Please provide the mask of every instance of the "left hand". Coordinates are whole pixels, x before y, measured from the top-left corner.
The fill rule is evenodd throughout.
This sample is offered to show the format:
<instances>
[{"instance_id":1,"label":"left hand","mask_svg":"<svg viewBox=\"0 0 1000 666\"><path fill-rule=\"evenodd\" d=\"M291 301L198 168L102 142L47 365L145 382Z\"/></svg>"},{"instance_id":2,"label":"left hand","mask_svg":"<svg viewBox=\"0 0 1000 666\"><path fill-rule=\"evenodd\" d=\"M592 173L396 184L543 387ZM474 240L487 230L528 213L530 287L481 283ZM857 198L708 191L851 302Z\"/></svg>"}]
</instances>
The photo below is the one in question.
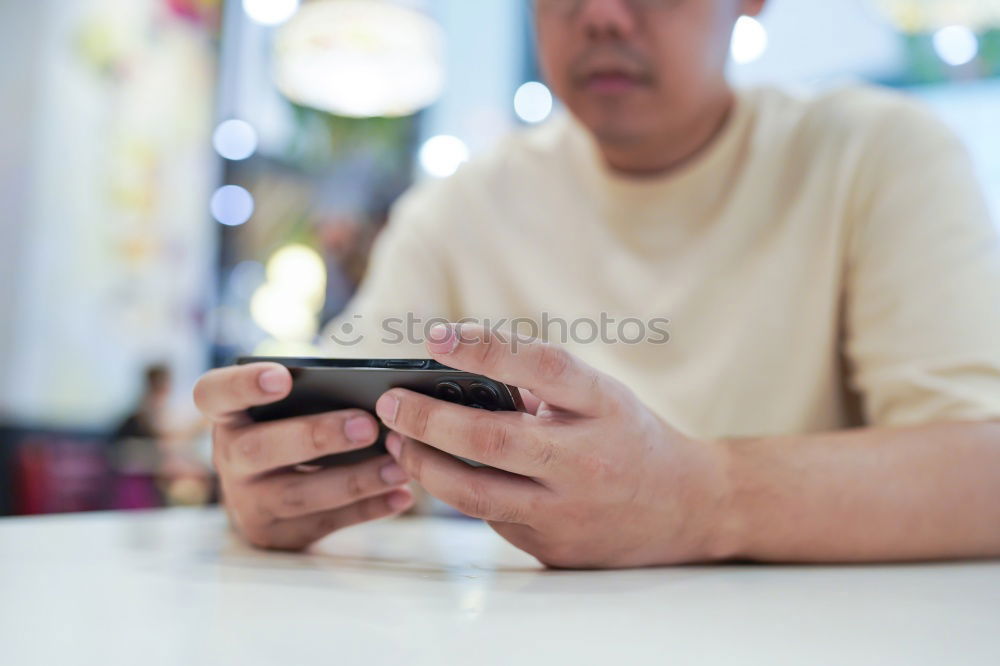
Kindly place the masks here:
<instances>
[{"instance_id":1,"label":"left hand","mask_svg":"<svg viewBox=\"0 0 1000 666\"><path fill-rule=\"evenodd\" d=\"M569 568L628 567L714 560L732 556L725 457L722 443L692 441L661 420L625 386L587 365L563 349L547 343L517 339L515 345L477 326L436 326L427 347L435 361L529 390L540 401L535 413L491 412L449 403L402 389L393 389L381 397L375 410L391 431L386 444L393 456L428 492L468 515L486 520L495 531L548 566ZM473 468L451 455L477 460L491 467Z\"/></svg>"}]
</instances>

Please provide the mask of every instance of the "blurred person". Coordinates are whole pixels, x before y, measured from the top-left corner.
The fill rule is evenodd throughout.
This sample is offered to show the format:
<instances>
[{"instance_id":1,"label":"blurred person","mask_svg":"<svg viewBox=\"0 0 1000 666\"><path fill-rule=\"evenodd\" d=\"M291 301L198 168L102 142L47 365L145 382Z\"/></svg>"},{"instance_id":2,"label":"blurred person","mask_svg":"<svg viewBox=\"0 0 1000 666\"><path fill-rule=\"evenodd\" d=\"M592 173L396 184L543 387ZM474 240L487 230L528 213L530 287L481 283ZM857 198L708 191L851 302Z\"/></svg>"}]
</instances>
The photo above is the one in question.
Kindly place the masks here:
<instances>
[{"instance_id":1,"label":"blurred person","mask_svg":"<svg viewBox=\"0 0 1000 666\"><path fill-rule=\"evenodd\" d=\"M858 86L806 98L768 87L735 92L724 77L731 32L740 14L758 15L765 0L536 0L534 8L542 70L571 115L519 134L449 179L418 187L400 202L376 246L366 279L344 318L362 317L370 332L358 347L329 346L331 355L408 357L411 348L379 346L378 322L408 314L447 319L628 316L671 320L668 344L530 341L490 334L470 322L431 327L425 350L437 361L522 387L530 413L486 413L395 389L380 398L377 417L391 428L387 456L351 467L295 474L290 466L318 455L365 447L376 439L376 419L353 410L260 425L249 424L244 409L285 397L292 383L288 371L271 363L213 370L196 386L196 403L214 423L214 454L234 526L252 543L269 548L300 549L336 529L401 512L414 502L408 479L469 515L484 519L503 537L552 567L623 567L741 559L794 562L856 562L999 556L1000 544L1000 261L997 236L963 148L929 113L896 94ZM471 468L448 454L477 459L492 467Z\"/></svg>"},{"instance_id":2,"label":"blurred person","mask_svg":"<svg viewBox=\"0 0 1000 666\"><path fill-rule=\"evenodd\" d=\"M347 303L355 292L364 275L374 238L384 226L384 216L376 214L372 221L364 221L353 215L342 214L325 217L316 225L319 244L325 259L328 278L323 312L333 314L342 312Z\"/></svg>"},{"instance_id":3,"label":"blurred person","mask_svg":"<svg viewBox=\"0 0 1000 666\"><path fill-rule=\"evenodd\" d=\"M170 369L164 364L152 364L144 370L144 384L138 403L115 430L112 439L112 466L117 478L112 503L113 508L131 509L155 507L167 504L205 504L212 494L212 473L189 448L196 435L205 429L206 423L201 418L183 427L177 427L168 410L171 387Z\"/></svg>"}]
</instances>

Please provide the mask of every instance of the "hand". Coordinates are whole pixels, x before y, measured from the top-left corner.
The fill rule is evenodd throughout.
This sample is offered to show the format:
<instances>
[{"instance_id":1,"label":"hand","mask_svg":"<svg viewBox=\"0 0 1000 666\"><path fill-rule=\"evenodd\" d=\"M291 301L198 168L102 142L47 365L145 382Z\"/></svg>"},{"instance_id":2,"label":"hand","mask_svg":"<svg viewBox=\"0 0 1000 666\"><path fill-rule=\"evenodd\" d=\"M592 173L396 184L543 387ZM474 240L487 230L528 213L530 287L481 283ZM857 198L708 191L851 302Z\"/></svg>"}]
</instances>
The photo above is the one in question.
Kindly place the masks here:
<instances>
[{"instance_id":1,"label":"hand","mask_svg":"<svg viewBox=\"0 0 1000 666\"><path fill-rule=\"evenodd\" d=\"M561 348L544 343L517 339L515 345L476 326L436 326L427 347L434 359L457 369L482 374L501 382L528 389L540 400L535 413L490 412L445 402L397 388L381 396L375 409L391 430L386 446L404 469L430 493L470 516L485 519L500 535L549 566L581 568L642 566L720 559L729 555L724 517L727 500L726 464L721 445L693 441L667 425L620 383L590 367ZM452 456L474 459L491 467L473 468Z\"/></svg>"},{"instance_id":2,"label":"hand","mask_svg":"<svg viewBox=\"0 0 1000 666\"><path fill-rule=\"evenodd\" d=\"M406 486L407 474L387 455L353 465L328 468L308 473L294 470L295 466L325 455L369 447L377 440L378 430L375 418L361 410L347 410L258 424L253 423L246 414L246 408L278 401L290 393L292 381L289 371L277 363L262 363L212 370L202 377L194 389L195 404L213 422L213 460L220 478L227 510L234 526L250 543L263 548L299 550L337 529L399 513L410 507L414 497Z\"/></svg>"}]
</instances>

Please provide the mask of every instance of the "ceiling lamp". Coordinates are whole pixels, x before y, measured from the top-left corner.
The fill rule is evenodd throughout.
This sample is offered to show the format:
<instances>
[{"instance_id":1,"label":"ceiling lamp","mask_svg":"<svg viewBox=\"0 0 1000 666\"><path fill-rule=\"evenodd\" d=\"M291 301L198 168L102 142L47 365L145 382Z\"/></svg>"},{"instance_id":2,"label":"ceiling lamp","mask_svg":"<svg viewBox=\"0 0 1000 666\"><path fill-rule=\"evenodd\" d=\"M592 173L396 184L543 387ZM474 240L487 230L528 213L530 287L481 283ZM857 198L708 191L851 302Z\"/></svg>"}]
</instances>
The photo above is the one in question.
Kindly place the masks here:
<instances>
[{"instance_id":1,"label":"ceiling lamp","mask_svg":"<svg viewBox=\"0 0 1000 666\"><path fill-rule=\"evenodd\" d=\"M279 90L293 102L337 115L360 118L406 116L430 105L440 96L444 85L443 33L439 25L419 11L384 0L318 0L303 4L296 15L280 29L276 41L276 83Z\"/></svg>"},{"instance_id":2,"label":"ceiling lamp","mask_svg":"<svg viewBox=\"0 0 1000 666\"><path fill-rule=\"evenodd\" d=\"M908 33L933 32L949 26L958 25L966 26L975 31L1000 26L1000 1L996 0L874 0L876 4L884 15L899 29Z\"/></svg>"}]
</instances>

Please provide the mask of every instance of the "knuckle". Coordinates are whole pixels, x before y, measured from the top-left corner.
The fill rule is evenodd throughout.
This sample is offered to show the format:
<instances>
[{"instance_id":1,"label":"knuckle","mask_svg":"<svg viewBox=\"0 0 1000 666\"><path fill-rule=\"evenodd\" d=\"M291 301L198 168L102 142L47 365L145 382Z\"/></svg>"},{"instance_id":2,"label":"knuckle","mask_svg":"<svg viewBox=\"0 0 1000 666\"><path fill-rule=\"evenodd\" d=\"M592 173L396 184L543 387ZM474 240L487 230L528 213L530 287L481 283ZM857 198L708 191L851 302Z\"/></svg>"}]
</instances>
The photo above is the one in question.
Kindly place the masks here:
<instances>
[{"instance_id":1,"label":"knuckle","mask_svg":"<svg viewBox=\"0 0 1000 666\"><path fill-rule=\"evenodd\" d=\"M491 514L492 509L491 502L481 485L476 483L471 483L458 495L455 506L458 510L467 515L477 518L486 518L495 519Z\"/></svg>"},{"instance_id":2,"label":"knuckle","mask_svg":"<svg viewBox=\"0 0 1000 666\"><path fill-rule=\"evenodd\" d=\"M511 436L507 427L491 418L485 416L478 419L473 426L471 435L473 444L481 451L488 460L501 460L509 453L511 442Z\"/></svg>"},{"instance_id":3,"label":"knuckle","mask_svg":"<svg viewBox=\"0 0 1000 666\"><path fill-rule=\"evenodd\" d=\"M325 452L327 439L326 434L328 426L328 419L324 418L313 418L308 420L307 431L305 437L308 447L318 453Z\"/></svg>"},{"instance_id":4,"label":"knuckle","mask_svg":"<svg viewBox=\"0 0 1000 666\"><path fill-rule=\"evenodd\" d=\"M588 453L581 455L578 459L579 468L585 479L594 482L601 482L607 479L612 475L613 465L602 455L595 453Z\"/></svg>"},{"instance_id":5,"label":"knuckle","mask_svg":"<svg viewBox=\"0 0 1000 666\"><path fill-rule=\"evenodd\" d=\"M400 462L411 478L418 482L423 479L423 458L417 453L416 448L404 437L402 440L400 452Z\"/></svg>"},{"instance_id":6,"label":"knuckle","mask_svg":"<svg viewBox=\"0 0 1000 666\"><path fill-rule=\"evenodd\" d=\"M360 474L356 471L352 471L347 474L345 481L345 487L348 498L354 500L360 498L365 495L364 483L363 485Z\"/></svg>"},{"instance_id":7,"label":"knuckle","mask_svg":"<svg viewBox=\"0 0 1000 666\"><path fill-rule=\"evenodd\" d=\"M462 339L471 347L471 355L483 373L488 375L492 369L496 368L501 359L505 353L506 341L498 332L486 328L481 329L470 329Z\"/></svg>"},{"instance_id":8,"label":"knuckle","mask_svg":"<svg viewBox=\"0 0 1000 666\"><path fill-rule=\"evenodd\" d=\"M468 515L473 517L506 523L523 523L523 512L516 506L496 501L482 484L477 482L471 482L458 498L456 508Z\"/></svg>"},{"instance_id":9,"label":"knuckle","mask_svg":"<svg viewBox=\"0 0 1000 666\"><path fill-rule=\"evenodd\" d=\"M532 447L534 463L541 467L548 468L558 463L560 447L551 438L539 438Z\"/></svg>"},{"instance_id":10,"label":"knuckle","mask_svg":"<svg viewBox=\"0 0 1000 666\"><path fill-rule=\"evenodd\" d=\"M251 429L243 433L238 441L237 448L239 454L244 461L252 463L260 460L264 454L264 445L263 438L259 431Z\"/></svg>"},{"instance_id":11,"label":"knuckle","mask_svg":"<svg viewBox=\"0 0 1000 666\"><path fill-rule=\"evenodd\" d=\"M481 338L473 348L476 360L481 368L485 369L490 367L490 357L492 345L492 340L482 340Z\"/></svg>"},{"instance_id":12,"label":"knuckle","mask_svg":"<svg viewBox=\"0 0 1000 666\"><path fill-rule=\"evenodd\" d=\"M226 378L224 388L224 392L233 397L245 397L247 393L245 373L241 372L232 372Z\"/></svg>"},{"instance_id":13,"label":"knuckle","mask_svg":"<svg viewBox=\"0 0 1000 666\"><path fill-rule=\"evenodd\" d=\"M431 414L434 408L430 405L429 401L421 400L414 400L410 410L410 417L408 423L414 437L421 439L426 435L431 418Z\"/></svg>"},{"instance_id":14,"label":"knuckle","mask_svg":"<svg viewBox=\"0 0 1000 666\"><path fill-rule=\"evenodd\" d=\"M513 505L498 507L500 508L494 510L494 515L498 521L502 522L522 524L526 522L524 511L517 506Z\"/></svg>"},{"instance_id":15,"label":"knuckle","mask_svg":"<svg viewBox=\"0 0 1000 666\"><path fill-rule=\"evenodd\" d=\"M537 361L538 373L543 380L555 382L564 379L569 372L573 364L573 358L567 351L560 347L547 343L539 346L539 353Z\"/></svg>"},{"instance_id":16,"label":"knuckle","mask_svg":"<svg viewBox=\"0 0 1000 666\"><path fill-rule=\"evenodd\" d=\"M500 367L504 358L508 352L509 346L506 340L498 335L494 335L486 340L483 345L484 350L483 355L483 365L485 370L485 374L490 374L490 372Z\"/></svg>"},{"instance_id":17,"label":"knuckle","mask_svg":"<svg viewBox=\"0 0 1000 666\"><path fill-rule=\"evenodd\" d=\"M309 504L304 480L295 479L284 483L280 491L277 514L284 516L296 515L305 512Z\"/></svg>"}]
</instances>

